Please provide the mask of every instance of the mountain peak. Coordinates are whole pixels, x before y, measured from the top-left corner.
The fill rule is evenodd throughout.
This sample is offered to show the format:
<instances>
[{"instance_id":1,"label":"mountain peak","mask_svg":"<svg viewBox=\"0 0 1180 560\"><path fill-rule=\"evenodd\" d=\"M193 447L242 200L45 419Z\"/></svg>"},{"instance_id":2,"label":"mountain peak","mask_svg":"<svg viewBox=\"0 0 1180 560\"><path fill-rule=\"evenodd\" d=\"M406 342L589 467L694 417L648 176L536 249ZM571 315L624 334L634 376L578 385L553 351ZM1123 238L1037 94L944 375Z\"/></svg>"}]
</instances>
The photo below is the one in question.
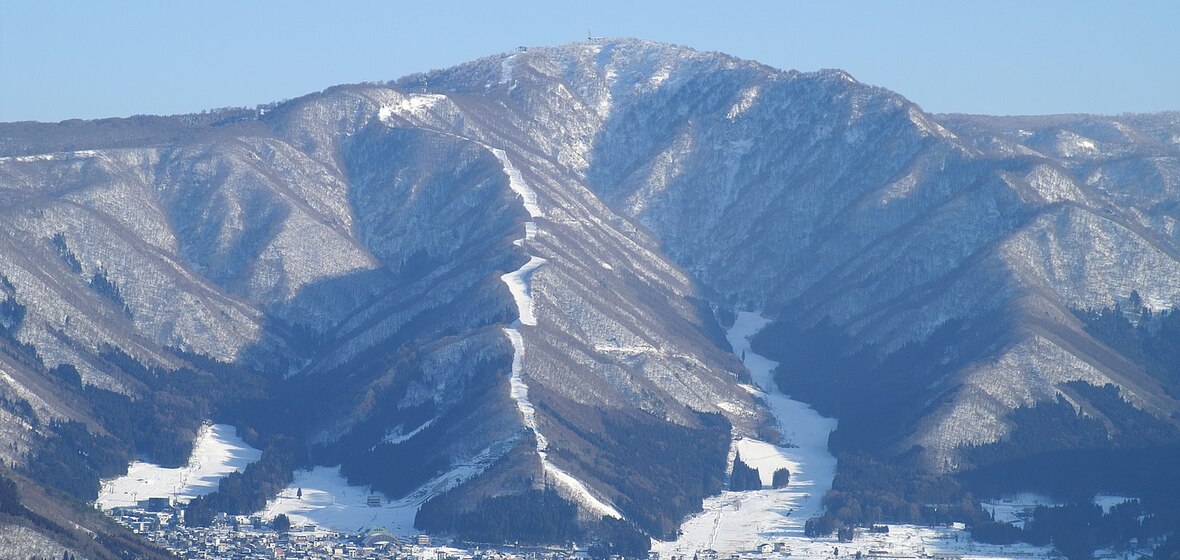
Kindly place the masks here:
<instances>
[{"instance_id":1,"label":"mountain peak","mask_svg":"<svg viewBox=\"0 0 1180 560\"><path fill-rule=\"evenodd\" d=\"M104 428L127 459L147 437L153 450L184 450L184 435L214 409L256 434L280 427L319 460L420 514L419 528L452 531L508 504L552 503L549 487L596 517L586 522L569 509L568 529L593 528L606 512L655 537L670 537L705 496L720 491L734 437L790 443L791 424L778 434L717 319L760 308L772 322L749 349L787 366L772 375L795 396L840 419L831 449L870 458L952 470L1021 429L1019 411L1066 396L1091 411L1107 405L1112 423L1141 410L1168 436L1180 391L1091 334L1069 310L1110 308L1134 291L1154 313L1180 306L1180 251L1174 234L1180 134L1172 118L1065 121L959 119L958 137L897 93L858 82L843 70L784 71L724 54L622 36L521 49L379 85L340 86L271 107L183 118L0 127L0 224L0 425L0 461L60 487L58 460L92 479L77 495L96 489L101 465L75 464L101 454L46 455L72 434L61 418ZM145 418L183 398L195 401L139 433L106 412L133 406ZM1120 400L1085 388L1118 384Z\"/></svg>"}]
</instances>

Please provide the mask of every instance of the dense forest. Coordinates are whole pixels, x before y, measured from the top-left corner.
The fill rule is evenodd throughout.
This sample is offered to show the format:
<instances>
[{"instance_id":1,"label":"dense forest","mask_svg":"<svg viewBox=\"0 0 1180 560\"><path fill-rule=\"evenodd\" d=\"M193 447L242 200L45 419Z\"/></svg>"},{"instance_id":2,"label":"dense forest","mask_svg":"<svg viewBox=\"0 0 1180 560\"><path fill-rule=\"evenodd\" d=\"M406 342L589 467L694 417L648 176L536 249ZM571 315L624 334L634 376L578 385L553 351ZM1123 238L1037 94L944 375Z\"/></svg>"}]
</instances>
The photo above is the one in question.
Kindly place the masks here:
<instances>
[{"instance_id":1,"label":"dense forest","mask_svg":"<svg viewBox=\"0 0 1180 560\"><path fill-rule=\"evenodd\" d=\"M96 357L99 367L123 377L137 394L131 396L84 384L77 370L69 364L47 368L35 349L16 340L15 333L24 314L24 308L7 296L0 304L0 350L55 379L76 396L78 409L97 423L91 426L78 421L55 421L44 430L45 437L20 472L48 488L58 489L82 503L96 498L101 479L124 474L130 462L139 457L171 468L183 465L191 455L193 442L201 423L212 420L232 421L249 420L255 405L270 393L269 380L255 371L187 354L190 366L172 372L146 367L138 360L113 347ZM269 423L261 432L242 422L243 435L252 444L264 448L262 459L245 470L223 480L219 491L197 506L198 519L203 505L222 511L241 513L265 500L291 479L291 469L305 460L292 438L267 430ZM0 405L35 426L39 421L27 401L0 397ZM93 278L90 286L117 303L121 298L117 289L101 273ZM74 257L60 240L54 240L67 264ZM12 288L7 279L0 277L0 292Z\"/></svg>"},{"instance_id":2,"label":"dense forest","mask_svg":"<svg viewBox=\"0 0 1180 560\"><path fill-rule=\"evenodd\" d=\"M293 480L292 466L306 463L302 448L294 439L283 436L275 436L263 451L259 460L250 464L241 472L232 473L219 481L217 491L190 501L187 523L197 526L208 526L214 512L223 512L235 515L247 515L264 508L268 500L276 495ZM198 517L192 517L192 511L199 512Z\"/></svg>"},{"instance_id":3,"label":"dense forest","mask_svg":"<svg viewBox=\"0 0 1180 560\"><path fill-rule=\"evenodd\" d=\"M839 329L825 322L805 329L786 321L775 321L758 333L752 341L756 351L782 364L774 372L777 384L796 398L808 402L824 415L839 417L839 425L829 438L829 447L838 460L838 467L831 491L824 497L826 513L808 523L810 535L830 534L850 525L864 526L882 522L931 524L955 521L972 523L986 519L972 492L954 477L929 474L921 463L918 449L899 455L887 450L889 438L926 415L928 411L911 403L927 403L927 408L938 406L940 372L985 351L987 332L968 329L955 320L941 325L926 341L907 345L885 355L872 346L856 347ZM960 356L948 365L946 356ZM992 328L1004 320L996 316Z\"/></svg>"},{"instance_id":4,"label":"dense forest","mask_svg":"<svg viewBox=\"0 0 1180 560\"><path fill-rule=\"evenodd\" d=\"M577 507L549 487L517 494L492 497L482 500L476 507L469 511L456 512L436 505L444 502L429 501L422 506L415 519L415 525L426 530L454 530L466 540L489 543L516 541L529 544L546 544L576 541L582 537L577 520Z\"/></svg>"},{"instance_id":5,"label":"dense forest","mask_svg":"<svg viewBox=\"0 0 1180 560\"><path fill-rule=\"evenodd\" d=\"M758 470L750 466L741 459L740 451L735 456L730 473L730 482L729 489L732 491L740 491L759 490L763 488Z\"/></svg>"},{"instance_id":6,"label":"dense forest","mask_svg":"<svg viewBox=\"0 0 1180 560\"><path fill-rule=\"evenodd\" d=\"M838 470L831 490L824 496L825 514L809 521L806 533L814 536L831 534L846 526L868 526L878 523L904 523L930 525L957 522L972 524L989 520L973 494L952 477L929 474L922 469L911 466L912 461L876 459L859 454L843 453L838 456Z\"/></svg>"},{"instance_id":7,"label":"dense forest","mask_svg":"<svg viewBox=\"0 0 1180 560\"><path fill-rule=\"evenodd\" d=\"M29 476L51 487L62 489L82 501L93 500L97 495L100 479L123 474L132 459L142 456L169 468L184 465L192 451L192 443L201 424L231 408L237 396L250 394L262 385L255 377L224 367L217 373L187 369L170 372L148 369L129 356L113 350L103 355L105 362L115 371L123 372L145 386L143 392L135 398L92 386L83 386L76 370L68 365L52 368L48 372L76 389L90 413L101 425L102 431L96 433L81 423L73 421L55 423L50 427L52 435L31 459L25 470ZM219 375L235 377L238 390L228 391L226 381L218 379Z\"/></svg>"},{"instance_id":8,"label":"dense forest","mask_svg":"<svg viewBox=\"0 0 1180 560\"><path fill-rule=\"evenodd\" d=\"M552 447L549 455L564 468L583 480L596 479L619 491L611 497L615 506L640 528L655 538L672 538L686 516L701 510L704 498L718 493L723 489L729 449L731 425L723 415L711 413L696 413L697 427L681 426L649 413L626 409L603 409L579 404L550 393L533 401L556 421L549 438L595 438L602 452L593 456L571 446ZM584 427L599 422L601 430L590 434ZM541 395L544 389L538 386L529 390Z\"/></svg>"},{"instance_id":9,"label":"dense forest","mask_svg":"<svg viewBox=\"0 0 1180 560\"><path fill-rule=\"evenodd\" d=\"M1072 400L1085 403L1086 411L1077 410L1062 395L1056 402L1018 409L1013 415L1015 428L1005 441L975 449L970 454L975 466L961 477L974 487L993 492L1014 487L1032 489L1077 503L1069 506L1036 509L1033 520L1024 530L993 524L975 529L980 538L994 541L1017 540L1042 543L1050 541L1072 558L1087 558L1094 549L1124 542L1131 538L1168 538L1156 549L1156 558L1180 558L1180 541L1176 531L1180 526L1180 479L1176 475L1180 459L1180 435L1173 420L1155 417L1127 403L1114 385L1098 387L1078 382L1067 384ZM1075 311L1089 333L1144 368L1172 396L1180 395L1180 313L1176 309L1156 312L1144 306L1135 292L1126 304L1098 310ZM1140 497L1137 502L1122 505L1105 514L1087 502L1097 492Z\"/></svg>"},{"instance_id":10,"label":"dense forest","mask_svg":"<svg viewBox=\"0 0 1180 560\"><path fill-rule=\"evenodd\" d=\"M430 501L423 505L415 518L415 526L427 530L458 532L462 539L475 543L517 542L522 544L589 543L590 554L595 558L606 558L612 555L643 556L651 546L651 540L629 522L606 517L589 524L579 522L577 506L564 498L550 486L521 493L487 498L482 500L472 509L458 512L446 507L438 507L447 500Z\"/></svg>"},{"instance_id":11,"label":"dense forest","mask_svg":"<svg viewBox=\"0 0 1180 560\"><path fill-rule=\"evenodd\" d=\"M1180 310L1174 309L1157 312L1145 306L1137 292L1132 292L1128 302L1103 309L1074 311L1084 323L1087 331L1115 350L1144 367L1145 371L1160 382L1165 392L1171 396L1180 398Z\"/></svg>"},{"instance_id":12,"label":"dense forest","mask_svg":"<svg viewBox=\"0 0 1180 560\"><path fill-rule=\"evenodd\" d=\"M989 351L991 335L1002 328L1007 319L999 314L983 318L970 328L956 319L940 325L925 341L905 345L891 352L883 352L872 345L858 346L837 327L825 321L805 329L785 319L770 323L752 339L753 350L781 364L774 371L775 382L789 394L811 405L823 415L841 419L828 444L833 453L877 454L884 451L896 434L903 433L941 403L940 397L947 388L944 374Z\"/></svg>"},{"instance_id":13,"label":"dense forest","mask_svg":"<svg viewBox=\"0 0 1180 560\"><path fill-rule=\"evenodd\" d=\"M1032 521L1023 529L996 523L978 525L972 529L977 538L990 542L1029 542L1043 545L1050 542L1070 558L1089 558L1095 549L1125 543L1131 539L1157 539L1172 535L1156 549L1156 558L1177 557L1175 531L1180 525L1180 480L1176 476L1180 458L1180 435L1173 421L1154 416L1126 402L1115 385L1097 387L1076 381L1065 385L1071 400L1086 406L1080 411L1061 394L1057 400L1015 410L1011 418L1015 427L1004 441L971 449L967 455L973 466L960 476L970 487L993 494L1014 489L1032 489L1074 503L1065 506L1036 508ZM1180 314L1175 310L1152 312L1133 293L1127 304L1099 310L1075 311L1089 333L1144 368L1171 395L1180 393ZM1139 501L1123 504L1105 513L1088 501L1099 492L1141 497Z\"/></svg>"},{"instance_id":14,"label":"dense forest","mask_svg":"<svg viewBox=\"0 0 1180 560\"><path fill-rule=\"evenodd\" d=\"M979 523L971 528L972 537L982 542L998 544L1025 542L1040 545L1052 545L1070 559L1090 559L1096 549L1121 546L1137 538L1141 542L1167 534L1175 529L1175 525L1147 512L1140 502L1134 500L1112 506L1108 512L1093 503L1083 502L1058 506L1039 506L1033 512L1032 518L1021 528L1008 523L991 522ZM1171 558L1162 544L1156 551L1155 558Z\"/></svg>"}]
</instances>

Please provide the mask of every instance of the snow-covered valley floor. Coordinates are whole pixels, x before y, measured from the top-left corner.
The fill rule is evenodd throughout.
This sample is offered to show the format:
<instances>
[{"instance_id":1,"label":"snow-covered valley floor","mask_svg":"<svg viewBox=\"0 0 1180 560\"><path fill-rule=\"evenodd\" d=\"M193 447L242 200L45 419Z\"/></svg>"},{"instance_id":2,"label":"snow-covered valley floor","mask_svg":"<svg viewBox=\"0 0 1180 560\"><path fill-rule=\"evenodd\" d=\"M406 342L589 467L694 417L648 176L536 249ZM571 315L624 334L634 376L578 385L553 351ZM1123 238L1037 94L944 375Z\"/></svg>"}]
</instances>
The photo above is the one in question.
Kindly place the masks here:
<instances>
[{"instance_id":1,"label":"snow-covered valley floor","mask_svg":"<svg viewBox=\"0 0 1180 560\"><path fill-rule=\"evenodd\" d=\"M233 472L240 472L249 464L259 459L262 453L239 438L234 427L224 424L204 425L194 441L193 453L185 466L177 468L166 468L150 463L137 461L130 464L126 475L103 481L96 503L104 510L121 506L133 506L139 501L154 497L168 497L184 501L213 492L217 489L219 480Z\"/></svg>"},{"instance_id":2,"label":"snow-covered valley floor","mask_svg":"<svg viewBox=\"0 0 1180 560\"><path fill-rule=\"evenodd\" d=\"M404 535L414 534L413 521L420 503L405 501L388 502L382 495L378 507L367 506L367 502L371 493L369 487L351 486L341 474L338 467L316 467L310 470L295 472L292 484L269 502L264 510L257 514L268 520L280 514L286 514L296 526L314 524L319 528L350 532L358 532L371 527L381 527L395 534Z\"/></svg>"}]
</instances>

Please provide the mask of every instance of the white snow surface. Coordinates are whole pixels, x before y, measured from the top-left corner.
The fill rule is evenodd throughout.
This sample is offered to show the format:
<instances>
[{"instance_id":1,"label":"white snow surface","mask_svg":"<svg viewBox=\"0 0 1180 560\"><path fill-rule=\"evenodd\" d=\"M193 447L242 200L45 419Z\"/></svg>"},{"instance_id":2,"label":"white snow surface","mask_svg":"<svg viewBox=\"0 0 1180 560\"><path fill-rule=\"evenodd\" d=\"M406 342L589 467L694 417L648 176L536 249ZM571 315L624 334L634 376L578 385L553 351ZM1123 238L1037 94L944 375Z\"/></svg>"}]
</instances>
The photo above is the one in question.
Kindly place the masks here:
<instances>
[{"instance_id":1,"label":"white snow surface","mask_svg":"<svg viewBox=\"0 0 1180 560\"><path fill-rule=\"evenodd\" d=\"M313 524L322 529L350 532L363 530L370 527L382 527L394 534L401 535L414 535L413 521L419 505L406 500L387 502L383 498L381 507L369 507L367 501L372 492L369 487L351 486L341 474L339 466L329 467L320 466L306 471L295 471L293 482L275 498L269 501L264 509L257 514L266 519L272 519L280 514L286 514L295 525ZM302 498L297 497L302 489Z\"/></svg>"},{"instance_id":2,"label":"white snow surface","mask_svg":"<svg viewBox=\"0 0 1180 560\"><path fill-rule=\"evenodd\" d=\"M392 117L396 115L417 117L422 118L440 102L446 99L445 95L433 94L409 94L395 104L382 106L377 114L382 122L389 123Z\"/></svg>"},{"instance_id":3,"label":"white snow surface","mask_svg":"<svg viewBox=\"0 0 1180 560\"><path fill-rule=\"evenodd\" d=\"M519 320L520 324L533 326L537 324L534 312L534 304L531 292L531 276L535 271L547 262L544 258L532 256L528 262L517 270L502 275L501 279L508 287L518 308Z\"/></svg>"},{"instance_id":4,"label":"white snow surface","mask_svg":"<svg viewBox=\"0 0 1180 560\"><path fill-rule=\"evenodd\" d=\"M547 447L547 441L537 429L535 418L535 409L528 399L528 387L521 376L523 357L525 352L523 338L518 330L514 328L505 328L504 331L510 342L514 351L511 369L512 373L510 380L510 394L515 403L521 415L523 425L527 428L534 431L537 442L538 448Z\"/></svg>"},{"instance_id":5,"label":"white snow surface","mask_svg":"<svg viewBox=\"0 0 1180 560\"><path fill-rule=\"evenodd\" d=\"M777 363L751 351L749 339L770 321L755 313L741 312L727 334L730 344L749 370L755 385L745 387L764 399L778 423L784 447L743 437L735 442L734 450L741 453L743 461L759 470L763 483L769 486L774 468L785 467L791 470L791 482L786 489L723 493L705 500L704 511L684 523L680 538L672 542L653 542L653 549L665 557L679 554L689 558L698 551L713 549L724 555L732 553L755 553L757 545L765 543L783 543L793 558L830 558L838 547L841 556L852 556L859 552L870 557L927 557L938 554L959 555L963 558L1049 558L1053 549L1024 544L990 545L974 542L965 530L948 527L924 527L909 525L891 525L889 534L859 533L853 543L838 543L835 538L810 539L804 536L803 529L807 518L822 514L822 496L830 489L837 461L827 452L827 437L836 426L836 420L823 417L805 404L791 399L780 391L773 381L772 372ZM1051 505L1052 501L1042 496L1027 494L983 504L989 511L995 508L997 520L1022 522L1024 513L1039 504ZM1100 496L1095 501L1106 508L1126 498ZM768 555L753 554L757 557L780 557L787 554L777 552Z\"/></svg>"},{"instance_id":6,"label":"white snow surface","mask_svg":"<svg viewBox=\"0 0 1180 560\"><path fill-rule=\"evenodd\" d=\"M684 522L680 539L672 542L654 542L653 549L665 554L691 554L696 551L712 548L721 551L749 551L762 542L789 537L802 538L806 519L823 513L822 497L831 487L837 461L827 450L828 435L836 426L836 420L823 417L807 405L791 399L780 391L773 380L772 370L779 364L752 351L749 339L770 321L753 312L740 312L727 337L736 355L742 358L756 385L757 394L765 400L783 438L782 446L747 438L738 439L733 446L746 464L758 469L764 485L769 486L775 469L785 467L791 472L788 488L741 492L727 492L705 499L704 511Z\"/></svg>"},{"instance_id":7,"label":"white snow surface","mask_svg":"<svg viewBox=\"0 0 1180 560\"><path fill-rule=\"evenodd\" d=\"M387 431L386 435L382 441L387 444L398 444L410 439L425 429L433 425L437 418L428 421L407 433L403 433L401 429Z\"/></svg>"},{"instance_id":8,"label":"white snow surface","mask_svg":"<svg viewBox=\"0 0 1180 560\"><path fill-rule=\"evenodd\" d=\"M502 84L507 84L511 81L516 53L505 55L501 62L501 74L499 82Z\"/></svg>"},{"instance_id":9,"label":"white snow surface","mask_svg":"<svg viewBox=\"0 0 1180 560\"><path fill-rule=\"evenodd\" d=\"M535 218L545 216L540 208L536 192L529 186L525 182L520 172L512 163L503 149L495 148L491 148L492 153L499 159L509 179L509 186L517 194L522 197L525 209L531 217Z\"/></svg>"},{"instance_id":10,"label":"white snow surface","mask_svg":"<svg viewBox=\"0 0 1180 560\"><path fill-rule=\"evenodd\" d=\"M397 535L408 536L418 533L413 524L417 510L428 500L461 484L481 473L503 454L503 450L494 445L481 451L465 461L452 465L451 469L429 481L403 498L390 501L382 497L380 507L367 506L368 497L376 493L369 486L351 486L338 467L317 466L309 470L295 471L292 483L256 514L270 520L280 514L285 514L297 525L315 524L320 529L349 532L357 532L370 527L381 527Z\"/></svg>"},{"instance_id":11,"label":"white snow surface","mask_svg":"<svg viewBox=\"0 0 1180 560\"><path fill-rule=\"evenodd\" d=\"M194 441L193 453L185 466L177 468L166 468L150 463L137 461L130 464L126 475L103 481L96 503L104 510L121 506L135 506L137 501L153 497L173 497L183 502L216 491L220 479L234 472L241 472L247 465L260 459L261 451L252 447L236 435L236 428L225 424L203 426Z\"/></svg>"},{"instance_id":12,"label":"white snow surface","mask_svg":"<svg viewBox=\"0 0 1180 560\"><path fill-rule=\"evenodd\" d=\"M1060 504L1049 497L1033 493L1023 493L981 502L985 511L994 514L995 521L1003 523L1009 523L1022 528L1027 520L1031 519L1033 510L1038 506L1052 506Z\"/></svg>"},{"instance_id":13,"label":"white snow surface","mask_svg":"<svg viewBox=\"0 0 1180 560\"><path fill-rule=\"evenodd\" d=\"M1052 548L1019 543L1010 545L991 545L974 542L965 530L948 527L929 527L909 525L889 525L889 534L874 534L860 529L852 543L839 543L836 538L809 539L794 537L762 541L766 543L784 543L789 550L789 557L807 559L834 558L833 552L838 548L839 558L854 558L859 552L863 558L928 558L940 556L958 556L964 560L983 559L1052 558ZM782 558L788 554L782 553L750 554L754 558ZM752 552L752 547L741 551Z\"/></svg>"},{"instance_id":14,"label":"white snow surface","mask_svg":"<svg viewBox=\"0 0 1180 560\"><path fill-rule=\"evenodd\" d=\"M1098 505L1103 509L1104 514L1108 514L1113 507L1129 501L1134 500L1134 498L1124 496L1110 495L1096 495L1093 502Z\"/></svg>"}]
</instances>

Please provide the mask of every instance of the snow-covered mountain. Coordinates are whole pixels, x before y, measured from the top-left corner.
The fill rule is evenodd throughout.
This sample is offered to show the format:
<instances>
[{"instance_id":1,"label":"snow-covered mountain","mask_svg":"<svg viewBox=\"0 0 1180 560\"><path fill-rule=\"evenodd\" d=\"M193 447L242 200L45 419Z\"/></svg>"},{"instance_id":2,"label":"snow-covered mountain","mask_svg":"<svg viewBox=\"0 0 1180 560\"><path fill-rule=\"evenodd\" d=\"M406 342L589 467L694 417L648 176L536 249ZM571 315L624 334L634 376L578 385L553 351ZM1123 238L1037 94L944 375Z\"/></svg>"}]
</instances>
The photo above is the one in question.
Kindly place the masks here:
<instances>
[{"instance_id":1,"label":"snow-covered mountain","mask_svg":"<svg viewBox=\"0 0 1180 560\"><path fill-rule=\"evenodd\" d=\"M384 84L342 86L264 108L183 116L0 125L0 326L6 334L0 359L0 457L19 474L33 468L62 421L78 420L98 437L111 431L88 386L143 400L181 375L264 388L232 406L215 399L204 412L247 423L242 401L274 413L254 429L298 437L314 462L341 467L350 478L451 513L549 486L576 505L584 523L613 516L661 538L720 487L731 438L776 438L763 406L743 386L749 376L732 355L716 318L754 309L778 320L755 344L778 349L817 329L836 334L844 354L866 355L869 368L908 348L940 343L938 356L904 379L818 378L779 355L782 388L842 420L833 444L899 454L917 448L928 470L960 469L964 448L1001 441L1012 429L1011 411L1062 396L1084 411L1088 404L1068 383L1115 384L1125 402L1171 425L1180 404L1138 365L1090 335L1073 310L1108 307L1135 297L1154 310L1180 305L1180 248L1175 226L1180 180L1180 119L1176 116L1002 118L928 114L896 93L859 83L843 71L788 72L718 54L628 38L516 51ZM82 384L60 382L64 364L76 368ZM900 384L917 388L878 395L867 389ZM892 416L870 427L856 410Z\"/></svg>"}]
</instances>

